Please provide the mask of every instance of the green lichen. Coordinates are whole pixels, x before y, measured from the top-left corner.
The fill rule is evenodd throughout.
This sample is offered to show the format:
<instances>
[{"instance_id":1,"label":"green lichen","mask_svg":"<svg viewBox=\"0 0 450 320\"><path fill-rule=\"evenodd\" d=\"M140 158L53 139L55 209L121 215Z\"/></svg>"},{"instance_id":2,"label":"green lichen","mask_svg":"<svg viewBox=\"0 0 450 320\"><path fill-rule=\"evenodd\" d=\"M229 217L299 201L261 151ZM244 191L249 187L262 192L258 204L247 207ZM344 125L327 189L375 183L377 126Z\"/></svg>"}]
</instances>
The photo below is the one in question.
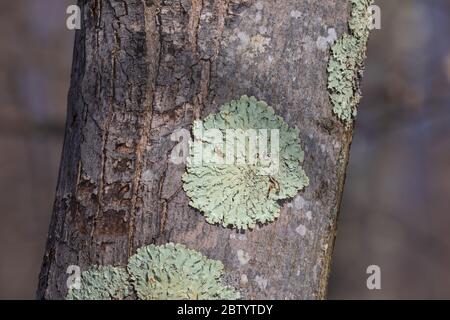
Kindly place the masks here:
<instances>
[{"instance_id":1,"label":"green lichen","mask_svg":"<svg viewBox=\"0 0 450 320\"><path fill-rule=\"evenodd\" d=\"M66 299L71 300L119 300L128 295L128 275L125 269L119 267L107 266L93 266L88 270L81 273L81 287L78 289L74 288L70 288Z\"/></svg>"},{"instance_id":2,"label":"green lichen","mask_svg":"<svg viewBox=\"0 0 450 320\"><path fill-rule=\"evenodd\" d=\"M66 299L71 300L109 300L113 299L120 300L132 297L133 292L138 300L188 299L192 300L203 299L211 300L216 299L224 299L231 300L240 298L240 293L230 287L223 284L220 279L223 273L224 266L220 261L209 259L197 251L191 250L180 244L169 243L161 246L150 245L140 248L135 255L131 256L126 269L112 266L94 266L81 273L81 285L79 289L73 288L69 289Z\"/></svg>"},{"instance_id":3,"label":"green lichen","mask_svg":"<svg viewBox=\"0 0 450 320\"><path fill-rule=\"evenodd\" d=\"M156 246L152 245L139 249L136 254L129 259L128 270L131 276L131 281L139 299L145 300L166 299L173 300L186 299L190 300L205 299L238 299L240 294L230 287L223 285L220 280L224 267L220 261L208 259L200 253L193 250L187 249L184 245L170 243L164 246Z\"/></svg>"},{"instance_id":4,"label":"green lichen","mask_svg":"<svg viewBox=\"0 0 450 320\"><path fill-rule=\"evenodd\" d=\"M226 227L230 226L241 229L253 228L258 223L270 222L279 216L280 208L278 200L294 197L300 190L309 184L308 178L300 165L303 161L304 154L300 146L298 129L290 128L280 116L275 115L274 110L263 101L258 101L253 97L242 96L239 100L224 104L220 109L219 113L210 115L203 120L194 122L193 130L194 140L190 146L190 154L188 158L187 171L183 176L184 188L191 201L190 205L204 213L207 222L212 224L219 223ZM228 151L226 141L230 130L236 130L261 129L276 130L279 136L278 161L273 157L268 161L239 163L237 151L232 164L210 161L204 157L209 157L224 161ZM201 135L202 127L205 131L211 129L220 130L222 137L219 144L206 134ZM195 161L199 149L195 144L202 142L203 162L199 164ZM258 160L270 158L269 152L265 153L258 148ZM274 156L272 148L272 135L267 134L267 141L270 146L270 156ZM250 144L246 143L244 154L248 155L250 151Z\"/></svg>"},{"instance_id":5,"label":"green lichen","mask_svg":"<svg viewBox=\"0 0 450 320\"><path fill-rule=\"evenodd\" d=\"M328 72L328 88L331 101L333 105L333 111L338 117L342 121L350 128L357 113L357 106L361 98L359 83L362 75L363 63L366 56L366 48L370 30L369 27L370 16L369 7L373 4L373 0L350 0L352 8L349 24L349 33L344 35L334 43L331 49L331 55L327 70Z\"/></svg>"}]
</instances>

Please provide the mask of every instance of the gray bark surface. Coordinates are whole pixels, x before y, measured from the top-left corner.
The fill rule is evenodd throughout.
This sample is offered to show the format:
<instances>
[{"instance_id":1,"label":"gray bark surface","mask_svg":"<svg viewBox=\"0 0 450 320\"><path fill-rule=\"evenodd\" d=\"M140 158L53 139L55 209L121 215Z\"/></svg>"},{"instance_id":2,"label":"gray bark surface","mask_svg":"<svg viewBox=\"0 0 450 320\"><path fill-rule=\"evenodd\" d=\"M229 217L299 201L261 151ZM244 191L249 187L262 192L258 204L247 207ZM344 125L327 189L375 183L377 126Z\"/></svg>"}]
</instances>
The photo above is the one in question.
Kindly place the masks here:
<instances>
[{"instance_id":1,"label":"gray bark surface","mask_svg":"<svg viewBox=\"0 0 450 320\"><path fill-rule=\"evenodd\" d=\"M69 265L78 265L83 269L92 264L126 265L129 256L145 244L181 243L225 264L226 281L239 289L245 299L319 299L325 297L338 211L341 199L352 134L333 115L326 88L328 52L316 44L318 37L327 35L327 28L335 28L338 36L347 30L349 6L346 0L126 0L81 1L83 27L76 34L65 137L59 179L47 246L39 281L38 298L61 299L66 295L66 270ZM190 129L193 120L217 111L220 105L245 94L266 101L291 127L298 126L305 155L304 167L311 184L295 198L284 203L280 217L274 222L244 233L208 224L201 213L190 207L180 179L186 167L171 163L168 158L176 142L170 140L170 134L181 128Z\"/></svg>"}]
</instances>

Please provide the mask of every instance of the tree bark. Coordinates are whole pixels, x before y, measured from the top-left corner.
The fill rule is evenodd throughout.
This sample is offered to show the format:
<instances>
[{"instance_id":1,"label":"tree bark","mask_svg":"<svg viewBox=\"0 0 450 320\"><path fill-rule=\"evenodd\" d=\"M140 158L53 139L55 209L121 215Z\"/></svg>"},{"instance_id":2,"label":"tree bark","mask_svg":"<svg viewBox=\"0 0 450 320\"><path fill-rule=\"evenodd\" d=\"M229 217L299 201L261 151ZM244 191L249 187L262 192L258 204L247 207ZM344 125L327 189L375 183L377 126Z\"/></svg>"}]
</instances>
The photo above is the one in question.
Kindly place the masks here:
<instances>
[{"instance_id":1,"label":"tree bark","mask_svg":"<svg viewBox=\"0 0 450 320\"><path fill-rule=\"evenodd\" d=\"M327 92L327 63L330 52L315 43L319 36L327 36L327 28L335 28L339 36L348 29L349 5L346 0L96 0L79 2L82 12L82 28L76 34L65 138L58 184L46 251L39 281L38 298L61 299L66 295L66 270L69 265L78 265L83 269L92 264L124 265L137 248L148 244L181 243L225 264L227 281L239 289L244 299L320 299L325 297L337 217L342 194L352 134L333 115ZM217 111L220 105L245 94L267 102L291 127L298 126L305 155L304 167L311 184L295 198L284 203L280 216L275 222L244 232L207 224L201 213L190 207L180 179L186 167L169 162L170 153L176 142L170 140L170 134L181 128L190 129L193 120Z\"/></svg>"}]
</instances>

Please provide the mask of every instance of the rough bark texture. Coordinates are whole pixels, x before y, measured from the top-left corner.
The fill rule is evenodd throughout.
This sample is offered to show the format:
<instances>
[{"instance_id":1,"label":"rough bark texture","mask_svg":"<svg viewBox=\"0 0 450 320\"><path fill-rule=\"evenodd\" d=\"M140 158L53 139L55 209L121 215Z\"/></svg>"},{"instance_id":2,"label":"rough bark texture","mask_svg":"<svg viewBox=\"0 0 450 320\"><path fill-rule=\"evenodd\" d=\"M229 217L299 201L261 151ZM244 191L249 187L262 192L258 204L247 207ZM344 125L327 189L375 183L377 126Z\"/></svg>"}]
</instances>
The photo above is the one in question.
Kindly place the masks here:
<instances>
[{"instance_id":1,"label":"rough bark texture","mask_svg":"<svg viewBox=\"0 0 450 320\"><path fill-rule=\"evenodd\" d=\"M224 263L226 268L226 280L240 290L245 299L324 299L338 214L352 134L332 114L326 87L326 69L329 52L316 44L318 37L327 35L327 28L334 27L339 35L346 31L349 8L347 0L126 0L85 0L79 2L83 16L83 26L76 35L65 139L53 216L38 291L38 298L57 299L66 296L67 265L79 265L83 269L92 264L126 265L128 257L145 244L173 242L182 243ZM267 101L288 124L299 128L305 156L304 168L310 179L310 185L293 200L285 203L277 221L243 233L206 223L202 214L191 208L182 187L181 176L186 167L169 162L170 153L176 142L170 141L170 134L180 128L189 129L194 119L216 112L222 103L238 98L244 94Z\"/></svg>"}]
</instances>

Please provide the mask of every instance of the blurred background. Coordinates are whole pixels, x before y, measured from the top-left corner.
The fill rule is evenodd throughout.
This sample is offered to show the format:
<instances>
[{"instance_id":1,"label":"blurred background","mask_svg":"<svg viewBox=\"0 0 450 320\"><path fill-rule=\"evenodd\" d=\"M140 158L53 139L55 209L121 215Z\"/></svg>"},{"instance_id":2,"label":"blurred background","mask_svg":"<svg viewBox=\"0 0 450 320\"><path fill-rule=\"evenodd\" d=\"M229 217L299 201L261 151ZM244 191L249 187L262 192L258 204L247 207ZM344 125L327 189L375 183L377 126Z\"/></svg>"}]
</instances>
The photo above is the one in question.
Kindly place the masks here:
<instances>
[{"instance_id":1,"label":"blurred background","mask_svg":"<svg viewBox=\"0 0 450 320\"><path fill-rule=\"evenodd\" d=\"M360 106L341 211L329 289L329 299L419 299L450 299L450 0L376 0L382 11L382 28L373 32L370 41L363 88L364 97ZM30 299L34 298L51 212L63 139L67 96L70 77L74 32L65 28L66 9L74 0L20 0L1 2L0 7L0 253L0 299ZM368 290L366 286L366 267L377 264L381 269L381 290Z\"/></svg>"}]
</instances>

